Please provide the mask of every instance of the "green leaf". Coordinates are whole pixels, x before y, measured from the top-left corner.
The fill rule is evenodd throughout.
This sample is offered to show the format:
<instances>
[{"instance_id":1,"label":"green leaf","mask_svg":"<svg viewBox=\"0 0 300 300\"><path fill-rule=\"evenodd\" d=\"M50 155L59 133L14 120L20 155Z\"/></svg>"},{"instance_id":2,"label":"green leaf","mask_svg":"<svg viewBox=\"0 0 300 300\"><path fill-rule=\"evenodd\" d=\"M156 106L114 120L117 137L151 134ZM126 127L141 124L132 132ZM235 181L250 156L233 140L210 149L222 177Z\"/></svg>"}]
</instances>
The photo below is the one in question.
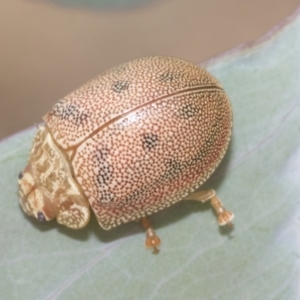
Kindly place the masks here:
<instances>
[{"instance_id":1,"label":"green leaf","mask_svg":"<svg viewBox=\"0 0 300 300\"><path fill-rule=\"evenodd\" d=\"M84 230L74 231L64 228L53 222L43 225L24 215L18 204L17 185L18 172L25 166L35 128L24 131L0 143L0 185L1 189L0 232L0 299L231 299L299 299L300 215L300 186L299 182L300 162L300 8L294 15L258 42L240 46L205 63L206 67L220 80L232 101L234 116L234 129L232 142L224 161L204 187L215 188L227 208L236 214L234 231L220 230L209 204L184 201L151 217L154 226L163 243L161 253L156 256L143 248L144 233L139 223L131 223L106 232L99 227L94 218Z\"/></svg>"}]
</instances>

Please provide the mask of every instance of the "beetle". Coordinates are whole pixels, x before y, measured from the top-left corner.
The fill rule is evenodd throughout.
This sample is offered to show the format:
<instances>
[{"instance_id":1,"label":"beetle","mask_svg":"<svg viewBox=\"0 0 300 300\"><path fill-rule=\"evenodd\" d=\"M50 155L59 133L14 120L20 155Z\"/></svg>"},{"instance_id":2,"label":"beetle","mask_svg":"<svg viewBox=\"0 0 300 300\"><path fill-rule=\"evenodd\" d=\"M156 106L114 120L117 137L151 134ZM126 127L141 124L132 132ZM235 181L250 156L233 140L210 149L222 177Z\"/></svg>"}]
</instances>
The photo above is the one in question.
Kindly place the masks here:
<instances>
[{"instance_id":1,"label":"beetle","mask_svg":"<svg viewBox=\"0 0 300 300\"><path fill-rule=\"evenodd\" d=\"M41 221L48 221L56 218L57 222L70 228L77 229L86 226L90 218L90 206L94 212L99 224L103 229L108 230L123 223L140 220L146 231L146 246L158 253L161 242L151 225L148 216L184 199L191 199L204 202L210 200L217 214L219 225L231 225L234 214L224 208L214 190L195 191L209 178L221 161L229 144L232 127L232 115L231 104L220 83L207 71L192 63L175 58L154 56L134 60L109 70L84 85L55 104L52 109L43 118L45 124L37 129L26 168L20 173L18 182L20 203L25 213Z\"/></svg>"}]
</instances>

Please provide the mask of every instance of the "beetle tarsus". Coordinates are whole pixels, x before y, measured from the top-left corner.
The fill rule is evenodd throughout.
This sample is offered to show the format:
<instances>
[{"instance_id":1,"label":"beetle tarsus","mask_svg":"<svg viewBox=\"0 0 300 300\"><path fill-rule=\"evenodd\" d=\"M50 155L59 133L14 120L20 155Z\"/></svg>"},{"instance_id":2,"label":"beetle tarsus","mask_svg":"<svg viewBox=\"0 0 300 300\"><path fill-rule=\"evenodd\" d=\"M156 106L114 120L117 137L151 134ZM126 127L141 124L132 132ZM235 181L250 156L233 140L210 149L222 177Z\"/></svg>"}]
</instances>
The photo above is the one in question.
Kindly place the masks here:
<instances>
[{"instance_id":1,"label":"beetle tarsus","mask_svg":"<svg viewBox=\"0 0 300 300\"><path fill-rule=\"evenodd\" d=\"M148 218L144 217L145 218L141 218L141 222L146 232L146 236L145 245L146 248L152 248L153 250L153 254L158 254L160 250L159 247L161 245L161 241L159 237L156 235L154 230L152 227L150 222Z\"/></svg>"},{"instance_id":2,"label":"beetle tarsus","mask_svg":"<svg viewBox=\"0 0 300 300\"><path fill-rule=\"evenodd\" d=\"M154 254L158 254L160 250L158 247L161 243L160 239L155 234L151 236L149 235L153 233L153 229L151 233L148 230L146 233L146 239L145 244L146 248L152 248Z\"/></svg>"},{"instance_id":3,"label":"beetle tarsus","mask_svg":"<svg viewBox=\"0 0 300 300\"><path fill-rule=\"evenodd\" d=\"M218 197L214 196L211 200L211 203L217 214L218 218L218 222L220 226L228 225L226 226L231 227L233 226L233 224L231 221L232 221L234 217L234 214L223 207L222 203Z\"/></svg>"}]
</instances>

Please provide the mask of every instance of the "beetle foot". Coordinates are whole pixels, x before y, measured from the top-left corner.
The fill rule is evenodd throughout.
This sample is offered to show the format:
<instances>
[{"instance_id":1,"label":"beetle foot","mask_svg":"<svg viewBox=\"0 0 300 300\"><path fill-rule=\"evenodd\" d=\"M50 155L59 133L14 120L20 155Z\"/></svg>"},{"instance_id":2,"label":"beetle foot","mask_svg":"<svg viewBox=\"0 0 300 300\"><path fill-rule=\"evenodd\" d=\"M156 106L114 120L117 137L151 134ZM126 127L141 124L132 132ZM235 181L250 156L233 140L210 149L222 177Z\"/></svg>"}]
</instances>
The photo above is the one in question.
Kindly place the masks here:
<instances>
[{"instance_id":1,"label":"beetle foot","mask_svg":"<svg viewBox=\"0 0 300 300\"><path fill-rule=\"evenodd\" d=\"M147 232L146 237L146 239L145 244L146 248L153 248L153 252L154 254L158 254L160 250L158 247L159 245L160 247L161 242L160 238L154 234L153 236L149 236Z\"/></svg>"},{"instance_id":2,"label":"beetle foot","mask_svg":"<svg viewBox=\"0 0 300 300\"><path fill-rule=\"evenodd\" d=\"M146 236L145 247L148 248L152 248L154 254L158 254L160 250L159 247L161 245L161 241L160 239L155 233L148 218L144 217L145 218L141 218L141 222L146 232Z\"/></svg>"},{"instance_id":3,"label":"beetle foot","mask_svg":"<svg viewBox=\"0 0 300 300\"><path fill-rule=\"evenodd\" d=\"M222 203L218 197L214 196L211 200L211 203L215 210L217 214L218 218L218 222L220 226L228 225L226 226L231 227L233 226L233 224L231 221L232 221L234 217L234 214L223 207Z\"/></svg>"}]
</instances>

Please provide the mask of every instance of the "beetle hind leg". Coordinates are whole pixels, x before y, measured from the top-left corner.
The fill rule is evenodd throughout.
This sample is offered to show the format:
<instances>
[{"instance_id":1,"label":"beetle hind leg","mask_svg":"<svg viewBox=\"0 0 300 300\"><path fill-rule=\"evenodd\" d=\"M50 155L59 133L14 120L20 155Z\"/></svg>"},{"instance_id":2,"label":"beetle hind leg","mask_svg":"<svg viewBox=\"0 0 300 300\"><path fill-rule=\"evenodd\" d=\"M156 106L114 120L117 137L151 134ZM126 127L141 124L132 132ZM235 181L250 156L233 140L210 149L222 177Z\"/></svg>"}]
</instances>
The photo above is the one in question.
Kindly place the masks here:
<instances>
[{"instance_id":1,"label":"beetle hind leg","mask_svg":"<svg viewBox=\"0 0 300 300\"><path fill-rule=\"evenodd\" d=\"M204 202L211 200L211 203L217 215L219 225L222 226L226 225L230 227L234 226L233 225L231 221L232 221L234 217L233 213L225 209L220 199L216 196L216 192L214 190L210 189L211 190L206 190L193 193L187 196L184 200L194 200Z\"/></svg>"},{"instance_id":2,"label":"beetle hind leg","mask_svg":"<svg viewBox=\"0 0 300 300\"><path fill-rule=\"evenodd\" d=\"M152 227L150 222L148 218L144 217L140 220L146 232L146 239L145 244L146 248L152 248L154 254L158 254L160 250L159 247L161 245L161 241L159 237L156 235L154 230Z\"/></svg>"},{"instance_id":3,"label":"beetle hind leg","mask_svg":"<svg viewBox=\"0 0 300 300\"><path fill-rule=\"evenodd\" d=\"M233 224L231 221L232 221L234 217L234 215L232 212L225 209L220 199L216 196L215 196L211 199L211 203L217 214L218 218L218 222L220 226L228 225L226 226L231 227L233 226Z\"/></svg>"}]
</instances>

